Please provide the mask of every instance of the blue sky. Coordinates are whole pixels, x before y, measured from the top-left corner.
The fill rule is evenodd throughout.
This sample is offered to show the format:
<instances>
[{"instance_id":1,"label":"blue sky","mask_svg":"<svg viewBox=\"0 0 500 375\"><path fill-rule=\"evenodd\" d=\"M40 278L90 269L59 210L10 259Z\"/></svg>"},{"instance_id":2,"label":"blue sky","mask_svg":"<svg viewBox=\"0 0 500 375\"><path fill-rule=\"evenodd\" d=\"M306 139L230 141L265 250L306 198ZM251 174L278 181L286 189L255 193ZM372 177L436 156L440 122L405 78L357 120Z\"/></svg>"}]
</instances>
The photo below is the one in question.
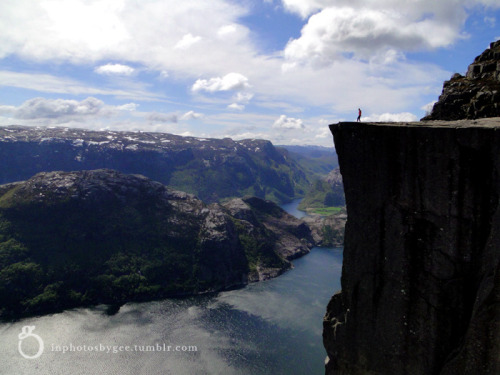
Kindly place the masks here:
<instances>
[{"instance_id":1,"label":"blue sky","mask_svg":"<svg viewBox=\"0 0 500 375\"><path fill-rule=\"evenodd\" d=\"M358 106L362 108L364 121L414 121L422 117L441 92L443 82L456 72L464 74L468 65L492 42L500 38L500 0L293 0L210 0L3 0L0 4L0 125L21 124L138 131L157 131L201 137L266 138L277 144L311 144L331 146L332 141L326 125L343 120L355 120Z\"/></svg>"}]
</instances>

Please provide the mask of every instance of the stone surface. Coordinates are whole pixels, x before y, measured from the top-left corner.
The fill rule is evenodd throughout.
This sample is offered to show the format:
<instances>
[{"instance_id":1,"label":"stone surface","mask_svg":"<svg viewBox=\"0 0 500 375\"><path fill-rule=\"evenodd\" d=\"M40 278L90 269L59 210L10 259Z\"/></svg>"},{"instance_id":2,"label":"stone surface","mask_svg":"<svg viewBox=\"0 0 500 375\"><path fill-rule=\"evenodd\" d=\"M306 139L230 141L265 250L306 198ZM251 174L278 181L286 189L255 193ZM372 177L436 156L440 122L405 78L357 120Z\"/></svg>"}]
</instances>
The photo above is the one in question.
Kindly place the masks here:
<instances>
[{"instance_id":1,"label":"stone surface","mask_svg":"<svg viewBox=\"0 0 500 375\"><path fill-rule=\"evenodd\" d=\"M477 56L473 63L469 66L465 77L457 73L449 80L444 83L442 93L438 101L434 106L431 113L421 120L448 120L471 119L500 116L500 40L490 44L490 48L484 51L481 55Z\"/></svg>"},{"instance_id":2,"label":"stone surface","mask_svg":"<svg viewBox=\"0 0 500 375\"><path fill-rule=\"evenodd\" d=\"M348 217L346 226L342 282L342 292L332 297L324 321L324 343L328 356L326 374L345 375L374 375L405 374L409 375L500 374L500 118L470 121L414 123L404 124L362 123L342 123L331 126L344 183Z\"/></svg>"},{"instance_id":3,"label":"stone surface","mask_svg":"<svg viewBox=\"0 0 500 375\"><path fill-rule=\"evenodd\" d=\"M311 229L314 239L318 246L335 247L341 247L344 243L344 237L345 225L347 217L344 207L342 209L339 213L326 216L310 213L305 217L303 219ZM325 236L325 228L330 227L331 234Z\"/></svg>"}]
</instances>

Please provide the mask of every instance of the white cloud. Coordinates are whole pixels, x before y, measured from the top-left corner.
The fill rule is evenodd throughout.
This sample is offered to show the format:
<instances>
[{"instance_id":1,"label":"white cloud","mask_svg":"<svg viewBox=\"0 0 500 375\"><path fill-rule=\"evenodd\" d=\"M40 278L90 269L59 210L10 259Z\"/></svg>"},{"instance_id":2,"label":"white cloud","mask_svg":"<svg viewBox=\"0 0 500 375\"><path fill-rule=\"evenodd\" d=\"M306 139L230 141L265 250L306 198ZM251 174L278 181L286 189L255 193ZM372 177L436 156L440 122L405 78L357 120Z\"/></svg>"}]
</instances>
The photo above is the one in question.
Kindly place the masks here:
<instances>
[{"instance_id":1,"label":"white cloud","mask_svg":"<svg viewBox=\"0 0 500 375\"><path fill-rule=\"evenodd\" d=\"M170 114L154 112L148 115L147 118L150 122L172 123L176 123L178 122L178 118L176 114Z\"/></svg>"},{"instance_id":2,"label":"white cloud","mask_svg":"<svg viewBox=\"0 0 500 375\"><path fill-rule=\"evenodd\" d=\"M0 2L0 58L13 55L32 61L53 61L86 64L109 59L142 65L147 68L193 75L193 71L215 75L230 69L236 61L244 61L254 55L254 50L249 46L248 29L238 24L238 19L248 14L249 10L242 5L225 0L213 0L209 2L201 2L197 0L154 0L143 2L132 0L102 0L98 1L76 0L51 0L45 1L17 0ZM189 53L189 49L195 42L200 49L198 54Z\"/></svg>"},{"instance_id":3,"label":"white cloud","mask_svg":"<svg viewBox=\"0 0 500 375\"><path fill-rule=\"evenodd\" d=\"M224 36L236 33L239 26L235 24L228 24L230 25L225 25L220 27L217 31L217 34L220 36Z\"/></svg>"},{"instance_id":4,"label":"white cloud","mask_svg":"<svg viewBox=\"0 0 500 375\"><path fill-rule=\"evenodd\" d=\"M233 110L241 111L245 109L245 105L236 103L233 103L229 105L228 104L227 108Z\"/></svg>"},{"instance_id":5,"label":"white cloud","mask_svg":"<svg viewBox=\"0 0 500 375\"><path fill-rule=\"evenodd\" d=\"M133 103L128 103L123 105L117 106L118 111L119 110L128 111L136 111L139 104Z\"/></svg>"},{"instance_id":6,"label":"white cloud","mask_svg":"<svg viewBox=\"0 0 500 375\"><path fill-rule=\"evenodd\" d=\"M240 103L247 103L253 98L254 94L247 92L238 92L236 95L235 100Z\"/></svg>"},{"instance_id":7,"label":"white cloud","mask_svg":"<svg viewBox=\"0 0 500 375\"><path fill-rule=\"evenodd\" d=\"M425 111L426 114L431 112L434 106L434 105L437 101L435 100L429 103L428 103L421 107L422 110Z\"/></svg>"},{"instance_id":8,"label":"white cloud","mask_svg":"<svg viewBox=\"0 0 500 375\"><path fill-rule=\"evenodd\" d=\"M49 99L38 97L26 101L17 107L13 106L0 106L0 114L9 116L18 123L27 124L48 124L53 123L57 124L69 122L80 122L91 121L96 118L105 118L113 115L113 109L110 107L106 107L102 101L93 97L89 97L81 101L61 99Z\"/></svg>"},{"instance_id":9,"label":"white cloud","mask_svg":"<svg viewBox=\"0 0 500 375\"><path fill-rule=\"evenodd\" d=\"M79 102L75 100L53 99L37 98L31 99L23 103L14 113L14 117L21 119L30 119L49 118L54 119L62 117L75 116L84 116L95 115L103 110L104 104L103 102L93 97L88 98Z\"/></svg>"},{"instance_id":10,"label":"white cloud","mask_svg":"<svg viewBox=\"0 0 500 375\"><path fill-rule=\"evenodd\" d=\"M0 115L10 115L15 113L16 109L16 107L15 106L5 105L0 105Z\"/></svg>"},{"instance_id":11,"label":"white cloud","mask_svg":"<svg viewBox=\"0 0 500 375\"><path fill-rule=\"evenodd\" d=\"M320 129L320 130L315 136L315 138L320 139L327 139L325 138L331 139L332 135L332 134L327 126L325 126Z\"/></svg>"},{"instance_id":12,"label":"white cloud","mask_svg":"<svg viewBox=\"0 0 500 375\"><path fill-rule=\"evenodd\" d=\"M228 74L223 77L217 77L208 79L210 80L203 79L199 79L194 83L192 87L192 91L204 91L211 92L235 90L240 90L249 87L248 78L241 74L232 72Z\"/></svg>"},{"instance_id":13,"label":"white cloud","mask_svg":"<svg viewBox=\"0 0 500 375\"><path fill-rule=\"evenodd\" d=\"M194 36L190 33L187 33L189 34L185 34L175 45L174 48L177 49L187 49L198 42L202 39L200 36Z\"/></svg>"},{"instance_id":14,"label":"white cloud","mask_svg":"<svg viewBox=\"0 0 500 375\"><path fill-rule=\"evenodd\" d=\"M0 86L14 87L32 90L45 93L54 93L76 95L110 95L119 97L134 98L138 100L157 100L158 96L147 91L136 87L111 89L90 86L86 84L73 79L62 77L58 77L47 74L39 74L23 73L8 71L0 71Z\"/></svg>"},{"instance_id":15,"label":"white cloud","mask_svg":"<svg viewBox=\"0 0 500 375\"><path fill-rule=\"evenodd\" d=\"M418 117L411 113L405 112L403 113L393 113L373 114L366 117L362 117L362 121L367 122L411 122L418 121Z\"/></svg>"},{"instance_id":16,"label":"white cloud","mask_svg":"<svg viewBox=\"0 0 500 375\"><path fill-rule=\"evenodd\" d=\"M305 18L309 15L318 10L328 5L333 3L333 1L309 0L282 0L284 6L288 11L293 12L298 14L302 17Z\"/></svg>"},{"instance_id":17,"label":"white cloud","mask_svg":"<svg viewBox=\"0 0 500 375\"><path fill-rule=\"evenodd\" d=\"M286 115L282 115L273 123L273 128L290 129L301 129L305 128L305 127L302 120L300 119L288 117Z\"/></svg>"},{"instance_id":18,"label":"white cloud","mask_svg":"<svg viewBox=\"0 0 500 375\"><path fill-rule=\"evenodd\" d=\"M392 54L402 51L411 51L421 49L430 49L447 46L454 42L460 35L460 29L467 16L462 6L451 6L444 12L441 2L437 6L434 1L426 0L419 3L426 3L429 7L417 7L398 2L397 7L393 0L386 0L372 5L366 1L364 7L350 5L346 2L339 1L347 5L330 6L323 9L309 18L307 24L303 27L300 37L289 42L284 51L284 55L289 64L300 63L311 63L321 66L330 64L334 61L344 58L346 54L353 54L358 58L367 59L375 54L393 50Z\"/></svg>"},{"instance_id":19,"label":"white cloud","mask_svg":"<svg viewBox=\"0 0 500 375\"><path fill-rule=\"evenodd\" d=\"M108 64L97 67L94 71L99 74L110 75L124 75L128 76L134 73L135 69L129 66L124 65L120 64Z\"/></svg>"},{"instance_id":20,"label":"white cloud","mask_svg":"<svg viewBox=\"0 0 500 375\"><path fill-rule=\"evenodd\" d=\"M192 111L189 111L185 113L180 117L180 120L185 121L193 119L199 119L204 117L204 115L203 114Z\"/></svg>"}]
</instances>

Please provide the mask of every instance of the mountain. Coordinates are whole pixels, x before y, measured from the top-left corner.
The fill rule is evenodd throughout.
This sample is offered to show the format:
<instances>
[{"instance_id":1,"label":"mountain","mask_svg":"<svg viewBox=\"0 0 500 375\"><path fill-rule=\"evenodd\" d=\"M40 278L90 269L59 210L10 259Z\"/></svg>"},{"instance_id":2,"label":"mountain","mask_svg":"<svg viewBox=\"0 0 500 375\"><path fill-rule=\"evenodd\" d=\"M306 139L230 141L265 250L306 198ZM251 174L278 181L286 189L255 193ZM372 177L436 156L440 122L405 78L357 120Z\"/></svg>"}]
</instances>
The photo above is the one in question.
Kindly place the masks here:
<instances>
[{"instance_id":1,"label":"mountain","mask_svg":"<svg viewBox=\"0 0 500 375\"><path fill-rule=\"evenodd\" d=\"M327 175L330 171L338 167L338 159L334 148L319 146L308 146L286 145L279 145L278 148L286 149L289 153L290 157L294 159L308 174L309 180L310 180Z\"/></svg>"},{"instance_id":2,"label":"mountain","mask_svg":"<svg viewBox=\"0 0 500 375\"><path fill-rule=\"evenodd\" d=\"M127 301L152 299L221 290L276 276L291 267L290 259L307 253L314 243L309 228L303 222L290 216L272 202L254 198L228 200L225 204L205 204L193 195L173 190L160 183L139 175L129 175L105 169L89 171L40 173L26 181L0 185L0 317L9 318L57 311L71 307L102 303L119 305Z\"/></svg>"},{"instance_id":3,"label":"mountain","mask_svg":"<svg viewBox=\"0 0 500 375\"><path fill-rule=\"evenodd\" d=\"M309 212L324 211L328 208L333 207L341 207L345 206L345 200L343 188L342 176L338 167L337 167L327 175L316 180L314 182L299 205L299 209L301 209Z\"/></svg>"},{"instance_id":4,"label":"mountain","mask_svg":"<svg viewBox=\"0 0 500 375\"><path fill-rule=\"evenodd\" d=\"M289 154L285 149L274 147L270 141L251 139L235 141L228 138L220 139L209 139L186 137L160 133L97 131L56 127L31 127L9 126L0 128L0 183L4 183L25 180L37 173L49 171L73 171L106 168L117 170L126 173L139 173L176 189L194 194L207 203L218 202L233 197L251 195L281 203L287 202L298 196L302 196L309 184L305 171Z\"/></svg>"}]
</instances>

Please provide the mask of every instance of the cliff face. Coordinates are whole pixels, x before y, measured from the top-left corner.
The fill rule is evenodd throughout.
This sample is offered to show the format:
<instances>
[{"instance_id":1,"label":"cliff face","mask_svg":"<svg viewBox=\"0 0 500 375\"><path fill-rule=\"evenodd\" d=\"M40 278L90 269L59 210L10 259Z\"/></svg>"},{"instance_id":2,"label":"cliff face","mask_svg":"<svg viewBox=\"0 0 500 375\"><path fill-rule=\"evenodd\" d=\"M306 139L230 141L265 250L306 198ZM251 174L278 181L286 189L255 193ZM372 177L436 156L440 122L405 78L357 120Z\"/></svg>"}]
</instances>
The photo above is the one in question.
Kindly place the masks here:
<instances>
[{"instance_id":1,"label":"cliff face","mask_svg":"<svg viewBox=\"0 0 500 375\"><path fill-rule=\"evenodd\" d=\"M341 123L331 126L344 183L348 217L346 228L341 292L331 298L324 321L324 344L329 357L325 373L334 375L387 374L499 374L500 368L500 118L473 122L466 121L401 124L371 124Z\"/></svg>"}]
</instances>

